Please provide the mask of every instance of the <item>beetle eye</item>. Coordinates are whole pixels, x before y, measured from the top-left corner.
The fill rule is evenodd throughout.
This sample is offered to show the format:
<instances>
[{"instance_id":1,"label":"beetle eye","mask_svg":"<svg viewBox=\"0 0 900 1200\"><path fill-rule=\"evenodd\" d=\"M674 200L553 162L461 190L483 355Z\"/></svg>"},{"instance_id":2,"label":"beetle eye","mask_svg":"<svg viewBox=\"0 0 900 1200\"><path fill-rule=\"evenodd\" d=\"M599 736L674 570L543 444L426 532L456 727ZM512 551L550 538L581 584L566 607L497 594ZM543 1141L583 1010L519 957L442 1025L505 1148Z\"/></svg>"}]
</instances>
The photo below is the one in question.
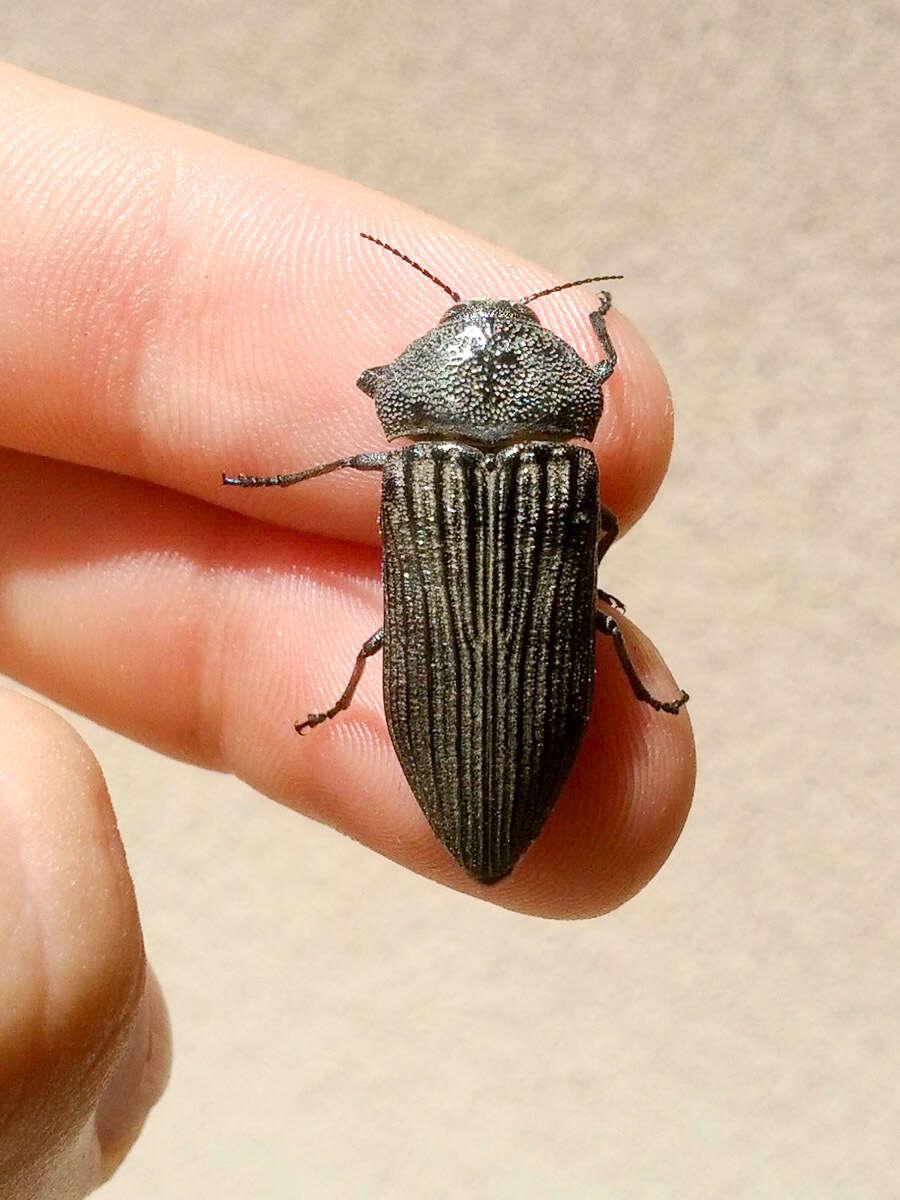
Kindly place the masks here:
<instances>
[{"instance_id":1,"label":"beetle eye","mask_svg":"<svg viewBox=\"0 0 900 1200\"><path fill-rule=\"evenodd\" d=\"M438 324L443 324L458 317L463 312L467 306L464 304L459 304L452 307L442 316Z\"/></svg>"}]
</instances>

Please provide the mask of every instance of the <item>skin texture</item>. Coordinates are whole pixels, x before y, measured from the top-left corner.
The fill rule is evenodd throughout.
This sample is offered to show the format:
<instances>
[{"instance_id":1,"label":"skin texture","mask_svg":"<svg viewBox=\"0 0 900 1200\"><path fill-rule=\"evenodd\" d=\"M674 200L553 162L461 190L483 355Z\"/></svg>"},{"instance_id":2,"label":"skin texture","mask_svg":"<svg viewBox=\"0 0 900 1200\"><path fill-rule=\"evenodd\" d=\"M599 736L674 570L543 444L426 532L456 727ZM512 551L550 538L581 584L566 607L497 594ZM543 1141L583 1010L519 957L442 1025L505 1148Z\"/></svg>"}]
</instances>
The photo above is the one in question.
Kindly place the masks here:
<instances>
[{"instance_id":1,"label":"skin texture","mask_svg":"<svg viewBox=\"0 0 900 1200\"><path fill-rule=\"evenodd\" d=\"M503 906L551 917L586 917L615 908L645 884L669 854L687 815L695 773L689 717L656 713L634 699L607 638L598 641L595 717L570 780L540 838L508 879L488 890L469 880L434 839L407 786L386 735L378 659L371 661L350 712L299 739L291 723L338 697L360 645L382 622L377 523L380 478L374 473L339 472L289 489L252 493L221 487L221 472L274 473L386 447L371 401L354 387L361 369L388 361L449 307L435 286L357 234L368 230L411 253L466 297L523 295L555 281L544 272L378 193L8 68L0 68L0 538L0 670L76 710L173 756L239 775L259 791L436 880ZM84 1133L130 1033L152 1026L167 1045L160 1001L150 1022L140 1008L144 960L130 886L98 769L66 726L29 702L11 698L0 767L15 779L2 793L2 821L21 821L21 796L57 786L71 799L73 769L85 772L83 838L114 881L77 937L93 938L91 980L57 982L45 947L65 935L65 914L51 907L17 954L16 1019L69 1032L3 1064L0 1103L10 1149L0 1161L38 1181L30 1191L0 1186L0 1195L83 1195L90 1182L50 1191L39 1179L64 1144L93 1181L118 1158L162 1084L161 1059L120 1091L139 1115L99 1121L101 1149ZM619 357L595 444L603 499L627 529L648 505L663 477L671 447L672 409L666 382L652 354L623 316L612 310L607 321ZM19 875L2 873L2 921L9 923L42 854L63 852L71 811L50 805L19 845ZM541 319L593 363L599 352L587 318L594 297L572 291L536 302ZM28 1079L39 1103L57 1107L44 1145L22 1144L8 1107ZM654 694L677 696L676 686L646 639L622 621L636 666ZM68 1087L52 1056L65 1040L78 1087Z\"/></svg>"},{"instance_id":2,"label":"skin texture","mask_svg":"<svg viewBox=\"0 0 900 1200\"><path fill-rule=\"evenodd\" d=\"M0 970L0 1195L22 1199L82 1197L111 1173L138 1134L147 1111L163 1089L169 1066L169 1038L165 1008L154 980L147 976L134 894L102 774L87 746L60 717L23 695L0 691Z\"/></svg>"}]
</instances>

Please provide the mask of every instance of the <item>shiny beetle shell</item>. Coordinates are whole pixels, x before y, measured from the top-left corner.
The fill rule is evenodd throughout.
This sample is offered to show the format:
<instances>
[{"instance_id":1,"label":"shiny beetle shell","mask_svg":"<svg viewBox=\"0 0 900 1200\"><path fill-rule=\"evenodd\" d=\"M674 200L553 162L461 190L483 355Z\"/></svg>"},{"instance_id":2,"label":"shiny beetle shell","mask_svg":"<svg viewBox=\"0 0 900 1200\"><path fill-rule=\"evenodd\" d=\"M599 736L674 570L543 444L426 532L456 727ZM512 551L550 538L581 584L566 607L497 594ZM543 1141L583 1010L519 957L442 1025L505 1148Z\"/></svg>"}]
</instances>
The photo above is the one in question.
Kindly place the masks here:
<instances>
[{"instance_id":1,"label":"shiny beetle shell","mask_svg":"<svg viewBox=\"0 0 900 1200\"><path fill-rule=\"evenodd\" d=\"M384 696L390 735L407 778L436 835L470 874L487 883L504 877L539 832L571 768L589 718L593 693L598 505L597 467L589 449L545 442L517 444L495 452L453 442L422 442L389 455L385 467L381 520L385 595Z\"/></svg>"}]
</instances>

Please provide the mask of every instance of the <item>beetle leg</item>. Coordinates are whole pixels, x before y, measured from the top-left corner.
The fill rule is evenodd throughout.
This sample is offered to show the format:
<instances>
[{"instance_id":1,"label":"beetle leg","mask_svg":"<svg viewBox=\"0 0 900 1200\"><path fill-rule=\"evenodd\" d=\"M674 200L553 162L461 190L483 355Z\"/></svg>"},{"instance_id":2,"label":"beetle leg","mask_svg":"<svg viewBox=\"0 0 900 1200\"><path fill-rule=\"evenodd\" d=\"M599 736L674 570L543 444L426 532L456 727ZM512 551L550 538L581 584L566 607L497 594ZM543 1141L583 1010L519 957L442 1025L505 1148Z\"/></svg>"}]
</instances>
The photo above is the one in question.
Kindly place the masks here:
<instances>
[{"instance_id":1,"label":"beetle leg","mask_svg":"<svg viewBox=\"0 0 900 1200\"><path fill-rule=\"evenodd\" d=\"M388 452L381 451L362 454L309 468L296 472L263 477L242 475L232 477L222 474L222 484L243 487L264 487L273 486L286 487L343 468L351 468L359 470L380 470L384 468Z\"/></svg>"},{"instance_id":2,"label":"beetle leg","mask_svg":"<svg viewBox=\"0 0 900 1200\"><path fill-rule=\"evenodd\" d=\"M600 509L600 526L597 547L597 561L598 565L618 535L619 529L617 518L613 512L601 504ZM614 596L602 589L597 588L597 596L600 601L625 612L625 605Z\"/></svg>"},{"instance_id":3,"label":"beetle leg","mask_svg":"<svg viewBox=\"0 0 900 1200\"><path fill-rule=\"evenodd\" d=\"M602 589L597 588L597 599L601 602L611 606L624 613L626 610L625 605L619 599Z\"/></svg>"},{"instance_id":4,"label":"beetle leg","mask_svg":"<svg viewBox=\"0 0 900 1200\"><path fill-rule=\"evenodd\" d=\"M689 698L687 693L682 690L680 699L672 701L662 701L654 697L647 689L640 679L631 659L620 628L614 618L599 611L596 615L596 625L597 631L612 638L619 659L637 698L648 704L656 710L676 714Z\"/></svg>"},{"instance_id":5,"label":"beetle leg","mask_svg":"<svg viewBox=\"0 0 900 1200\"><path fill-rule=\"evenodd\" d=\"M601 384L611 375L616 365L617 357L605 324L605 315L611 305L611 297L609 292L600 292L600 307L589 315L590 321L605 354L605 358L593 365L592 369L597 376Z\"/></svg>"},{"instance_id":6,"label":"beetle leg","mask_svg":"<svg viewBox=\"0 0 900 1200\"><path fill-rule=\"evenodd\" d=\"M335 704L327 712L310 714L306 720L295 724L296 731L301 734L307 729L335 717L338 713L348 708L364 671L366 660L382 648L384 634L383 627L370 637L363 645L356 659L348 684Z\"/></svg>"},{"instance_id":7,"label":"beetle leg","mask_svg":"<svg viewBox=\"0 0 900 1200\"><path fill-rule=\"evenodd\" d=\"M600 510L599 533L597 547L597 557L598 565L619 534L619 528L618 521L614 513L604 505L600 504Z\"/></svg>"}]
</instances>

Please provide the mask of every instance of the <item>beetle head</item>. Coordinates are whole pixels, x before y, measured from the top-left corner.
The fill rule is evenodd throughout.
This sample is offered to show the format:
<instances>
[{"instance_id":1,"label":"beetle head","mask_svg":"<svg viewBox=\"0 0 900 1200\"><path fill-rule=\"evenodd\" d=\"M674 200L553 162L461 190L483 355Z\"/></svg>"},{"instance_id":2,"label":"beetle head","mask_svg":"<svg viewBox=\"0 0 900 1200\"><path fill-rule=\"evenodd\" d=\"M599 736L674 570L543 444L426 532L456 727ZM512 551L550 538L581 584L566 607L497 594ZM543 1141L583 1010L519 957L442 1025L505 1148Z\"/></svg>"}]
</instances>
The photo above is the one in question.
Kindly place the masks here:
<instances>
[{"instance_id":1,"label":"beetle head","mask_svg":"<svg viewBox=\"0 0 900 1200\"><path fill-rule=\"evenodd\" d=\"M387 437L456 437L486 445L543 436L592 439L602 408L601 388L596 374L568 343L544 327L526 304L494 299L459 302L447 312L436 327L409 345L392 363L362 372L357 385L373 398Z\"/></svg>"},{"instance_id":2,"label":"beetle head","mask_svg":"<svg viewBox=\"0 0 900 1200\"><path fill-rule=\"evenodd\" d=\"M588 365L567 342L543 327L528 305L535 299L575 286L621 276L596 276L547 287L516 302L494 299L461 302L459 293L408 255L369 233L359 235L401 259L449 294L455 302L435 328L409 345L392 363L363 371L356 383L375 400L376 409L388 438L459 438L488 445L543 436L592 439L602 410L601 384L615 363L615 354L604 332L600 339L608 350L607 369L602 375ZM605 305L600 311L601 319L610 299L605 293Z\"/></svg>"}]
</instances>

